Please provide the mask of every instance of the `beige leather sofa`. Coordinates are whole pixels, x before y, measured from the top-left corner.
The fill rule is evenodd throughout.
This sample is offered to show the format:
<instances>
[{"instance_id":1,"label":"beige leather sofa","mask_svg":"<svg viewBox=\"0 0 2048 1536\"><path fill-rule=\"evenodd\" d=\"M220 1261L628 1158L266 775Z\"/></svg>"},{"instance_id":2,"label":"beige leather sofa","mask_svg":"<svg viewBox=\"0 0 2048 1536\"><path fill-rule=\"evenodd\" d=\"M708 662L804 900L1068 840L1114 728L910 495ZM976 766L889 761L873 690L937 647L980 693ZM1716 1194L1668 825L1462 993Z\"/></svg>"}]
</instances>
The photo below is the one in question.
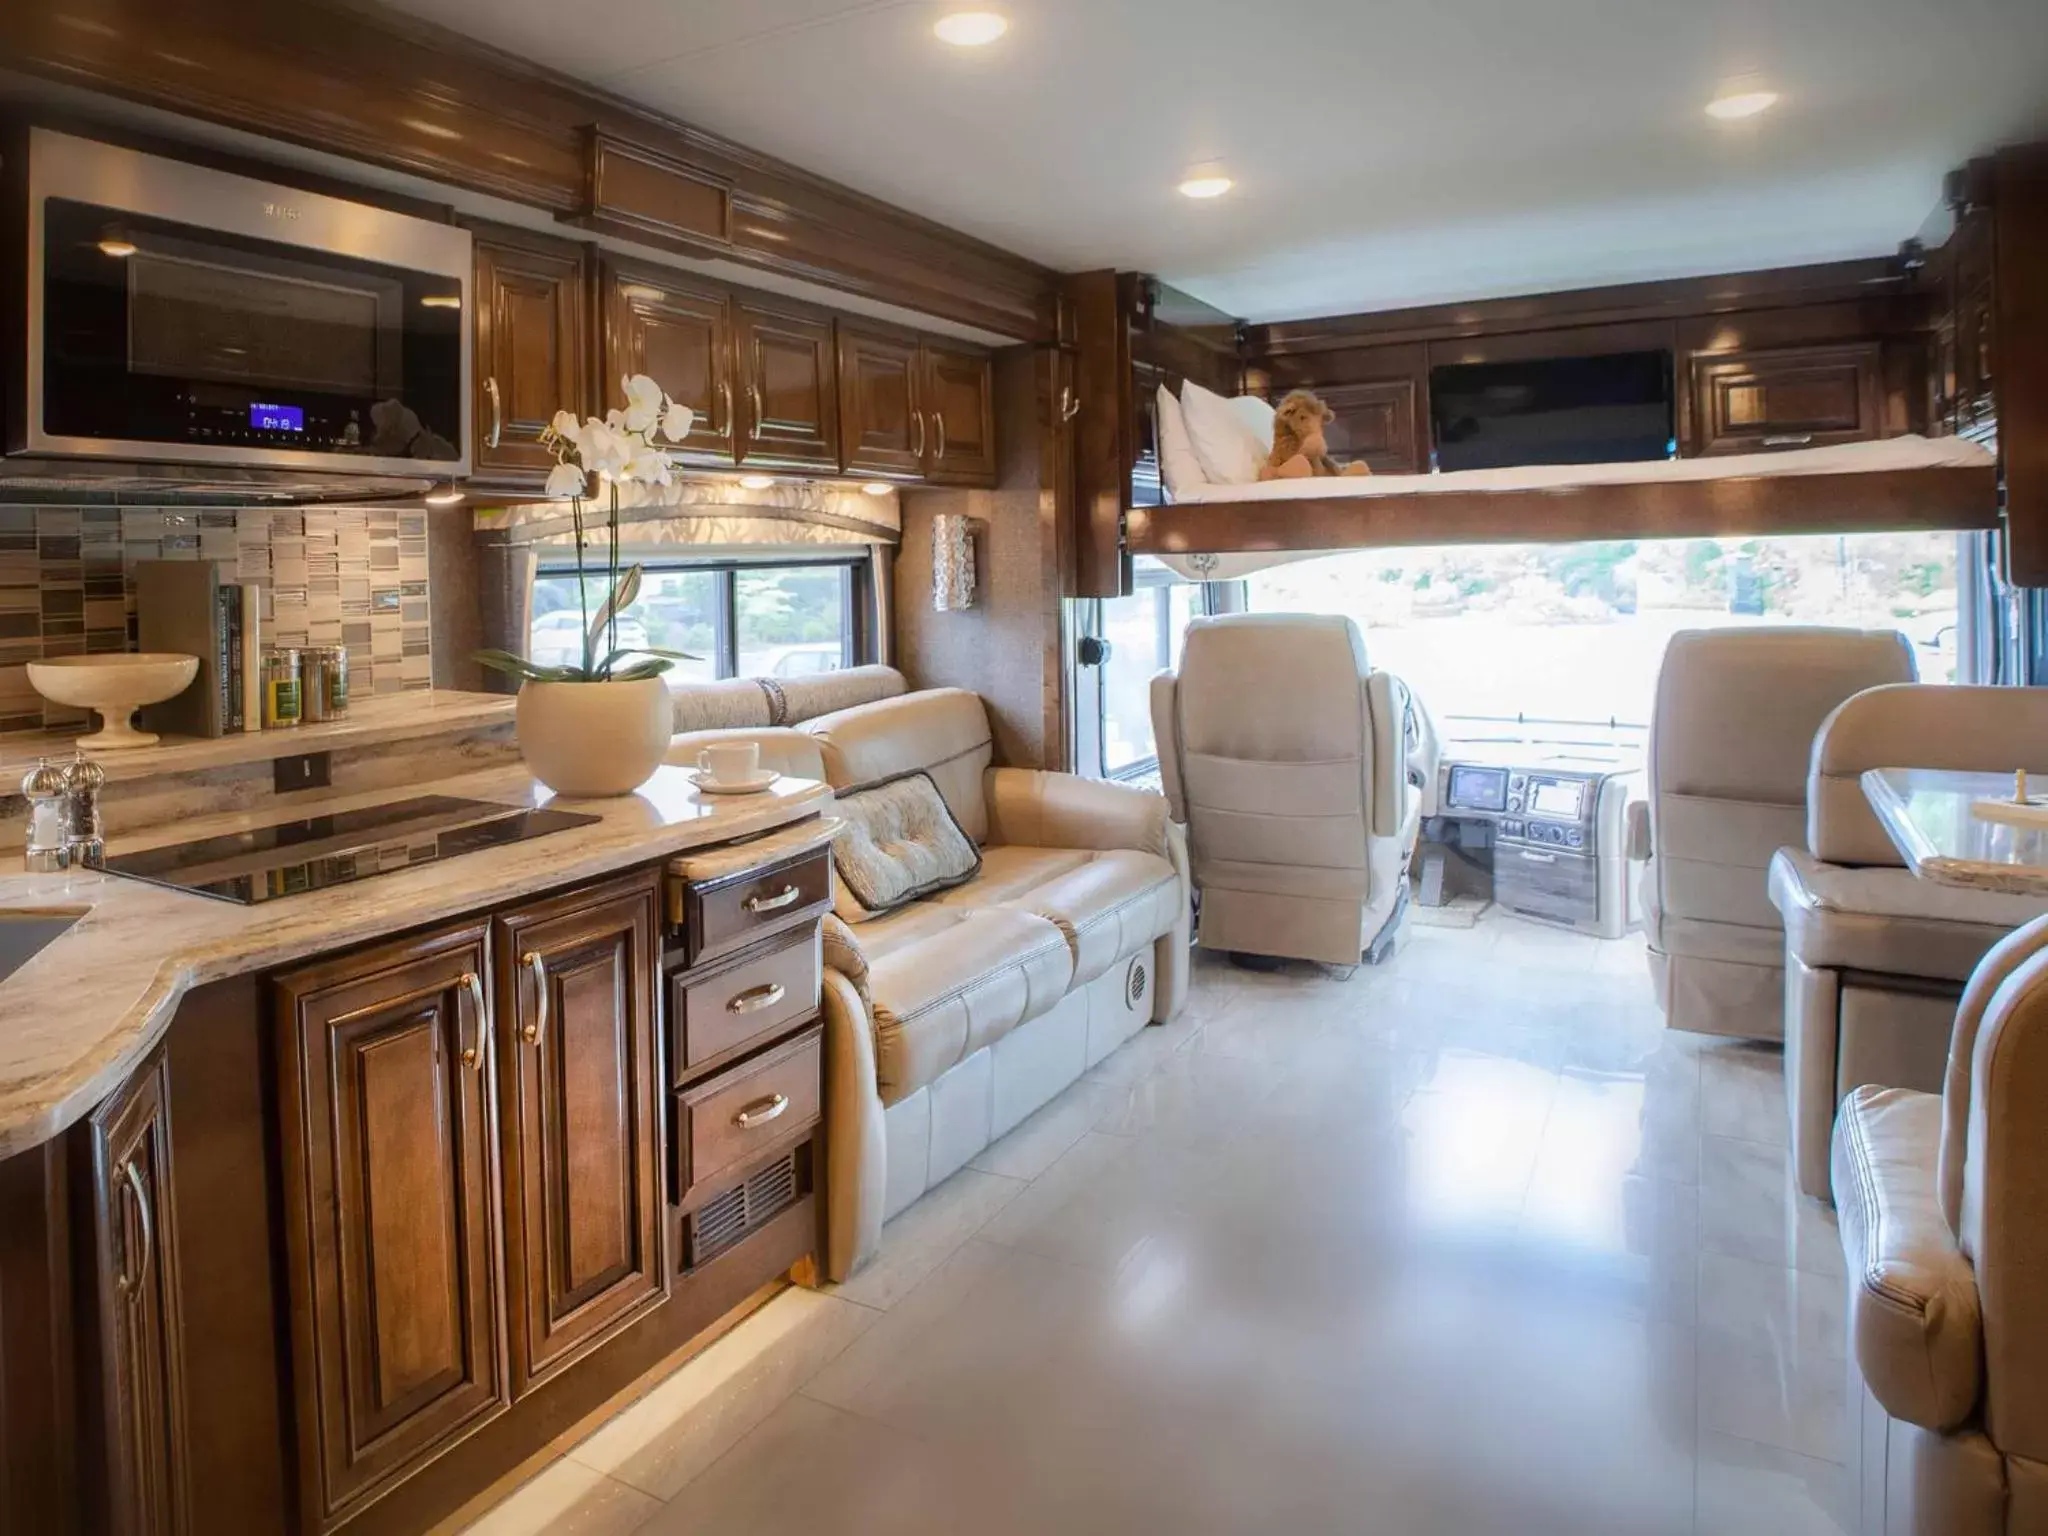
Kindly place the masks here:
<instances>
[{"instance_id":1,"label":"beige leather sofa","mask_svg":"<svg viewBox=\"0 0 2048 1536\"><path fill-rule=\"evenodd\" d=\"M1186 826L1200 908L1199 943L1207 949L1355 966L1398 914L1419 829L1420 800L1408 778L1407 690L1393 675L1369 669L1358 629L1347 617L1247 614L1195 619L1188 627L1180 668L1154 678L1151 701L1162 781L1174 820Z\"/></svg>"},{"instance_id":2,"label":"beige leather sofa","mask_svg":"<svg viewBox=\"0 0 2048 1536\"><path fill-rule=\"evenodd\" d=\"M1649 857L1642 893L1651 969L1668 1025L1677 1029L1760 1039L1783 1036L1783 924L1768 895L1766 873L1778 848L1804 842L1809 759L1816 732L1830 710L1861 689L1915 678L1913 652L1898 633L1807 627L1762 627L1679 632L1671 638L1660 670L1649 738L1647 837L1640 816L1631 832L1631 855Z\"/></svg>"},{"instance_id":3,"label":"beige leather sofa","mask_svg":"<svg viewBox=\"0 0 2048 1536\"><path fill-rule=\"evenodd\" d=\"M1824 1200L1829 1189L1829 1144L1838 1103L1863 1083L1933 1091L1942 1080L1956 1001L1979 961L2006 933L2048 911L2042 899L1948 887L1913 875L1870 807L1860 781L1866 769L1905 766L1989 771L2048 770L2048 689L1903 685L1870 689L1844 702L1821 726L1812 753L1805 844L1780 849L1770 868L1770 898L1784 918L1786 1081L1795 1173L1802 1192Z\"/></svg>"},{"instance_id":4,"label":"beige leather sofa","mask_svg":"<svg viewBox=\"0 0 2048 1536\"><path fill-rule=\"evenodd\" d=\"M2048 1099L2048 920L2038 919L2000 942L1979 964L1955 1013L1941 1094L1860 1086L1845 1102L1833 1138L1833 1184L1847 1269L1854 1520L1857 1536L2037 1536L2048 1531L2048 1224L2048 1137L2040 1111Z\"/></svg>"},{"instance_id":5,"label":"beige leather sofa","mask_svg":"<svg viewBox=\"0 0 2048 1536\"><path fill-rule=\"evenodd\" d=\"M1157 793L1059 773L991 766L991 732L983 701L970 691L944 689L910 693L807 720L797 728L718 730L674 737L669 760L692 763L705 742L742 737L759 741L766 765L844 789L919 769L929 772L964 831L982 847L978 878L876 920L849 927L828 919L825 989L828 1200L827 1272L842 1280L880 1246L883 1225L1149 1023L1168 1019L1182 1007L1187 987L1190 909L1185 841Z\"/></svg>"}]
</instances>

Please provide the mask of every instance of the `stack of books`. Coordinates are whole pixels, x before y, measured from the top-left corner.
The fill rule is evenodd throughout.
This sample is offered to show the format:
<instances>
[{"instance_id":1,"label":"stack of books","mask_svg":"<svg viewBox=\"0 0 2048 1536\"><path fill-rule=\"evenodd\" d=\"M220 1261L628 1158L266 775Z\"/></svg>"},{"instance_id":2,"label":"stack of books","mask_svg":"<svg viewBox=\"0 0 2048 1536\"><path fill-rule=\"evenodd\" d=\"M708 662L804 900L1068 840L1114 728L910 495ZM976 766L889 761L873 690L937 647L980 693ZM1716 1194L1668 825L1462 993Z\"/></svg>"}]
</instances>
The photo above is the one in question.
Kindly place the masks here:
<instances>
[{"instance_id":1,"label":"stack of books","mask_svg":"<svg viewBox=\"0 0 2048 1536\"><path fill-rule=\"evenodd\" d=\"M208 737L261 729L261 658L263 649L260 587L255 583L223 581L221 565L208 561L144 561L134 566L138 649L143 652L178 652L200 658L195 682L176 697L143 710L144 726L161 734Z\"/></svg>"}]
</instances>

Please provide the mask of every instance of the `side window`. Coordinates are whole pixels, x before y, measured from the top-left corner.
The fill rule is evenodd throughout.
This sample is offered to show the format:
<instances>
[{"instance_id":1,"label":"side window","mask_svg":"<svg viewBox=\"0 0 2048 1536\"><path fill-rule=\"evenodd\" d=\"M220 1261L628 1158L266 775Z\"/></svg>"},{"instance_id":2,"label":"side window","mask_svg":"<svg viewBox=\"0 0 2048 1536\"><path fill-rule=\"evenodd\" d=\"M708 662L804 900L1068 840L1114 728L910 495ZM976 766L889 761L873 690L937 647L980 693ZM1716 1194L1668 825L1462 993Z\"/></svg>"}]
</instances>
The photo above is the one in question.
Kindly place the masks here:
<instances>
[{"instance_id":1,"label":"side window","mask_svg":"<svg viewBox=\"0 0 2048 1536\"><path fill-rule=\"evenodd\" d=\"M1188 621L1207 610L1201 585L1173 580L1162 569L1140 571L1140 588L1129 597L1102 601L1100 636L1109 642L1109 655L1100 668L1100 773L1113 778L1143 778L1156 769L1157 755L1150 710L1150 683L1155 674L1178 665Z\"/></svg>"},{"instance_id":2,"label":"side window","mask_svg":"<svg viewBox=\"0 0 2048 1536\"><path fill-rule=\"evenodd\" d=\"M650 566L645 569L639 596L620 616L617 639L622 648L649 646L686 652L698 659L678 663L668 675L672 682L702 682L738 676L801 677L859 665L860 565L843 561L773 566ZM528 657L553 666L581 661L585 615L596 615L606 591L600 575L580 602L574 572L544 569L535 578Z\"/></svg>"}]
</instances>

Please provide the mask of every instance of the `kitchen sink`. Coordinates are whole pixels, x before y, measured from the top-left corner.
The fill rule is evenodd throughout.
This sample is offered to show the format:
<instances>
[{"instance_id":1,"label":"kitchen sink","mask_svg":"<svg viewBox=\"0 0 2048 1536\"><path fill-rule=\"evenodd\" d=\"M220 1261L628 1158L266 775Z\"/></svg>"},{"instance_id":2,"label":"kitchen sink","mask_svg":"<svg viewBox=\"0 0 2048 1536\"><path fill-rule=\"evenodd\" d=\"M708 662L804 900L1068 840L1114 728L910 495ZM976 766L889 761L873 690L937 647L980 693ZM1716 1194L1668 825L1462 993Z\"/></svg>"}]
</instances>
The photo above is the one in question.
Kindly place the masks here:
<instances>
[{"instance_id":1,"label":"kitchen sink","mask_svg":"<svg viewBox=\"0 0 2048 1536\"><path fill-rule=\"evenodd\" d=\"M85 912L44 909L0 911L0 980L4 980L77 922Z\"/></svg>"}]
</instances>

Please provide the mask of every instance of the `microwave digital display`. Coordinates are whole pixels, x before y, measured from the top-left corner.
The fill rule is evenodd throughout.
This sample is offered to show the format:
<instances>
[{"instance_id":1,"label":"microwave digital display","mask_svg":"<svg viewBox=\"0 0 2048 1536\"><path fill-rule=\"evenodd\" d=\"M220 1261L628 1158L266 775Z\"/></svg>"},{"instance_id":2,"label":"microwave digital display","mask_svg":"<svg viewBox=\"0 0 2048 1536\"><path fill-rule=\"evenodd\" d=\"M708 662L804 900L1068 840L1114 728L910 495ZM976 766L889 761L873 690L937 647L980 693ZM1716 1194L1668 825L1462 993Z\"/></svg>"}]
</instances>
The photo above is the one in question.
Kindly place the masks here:
<instances>
[{"instance_id":1,"label":"microwave digital display","mask_svg":"<svg viewBox=\"0 0 2048 1536\"><path fill-rule=\"evenodd\" d=\"M300 433L304 431L304 410L300 407L280 404L254 403L249 406L249 420L251 428L260 431L282 431Z\"/></svg>"}]
</instances>

